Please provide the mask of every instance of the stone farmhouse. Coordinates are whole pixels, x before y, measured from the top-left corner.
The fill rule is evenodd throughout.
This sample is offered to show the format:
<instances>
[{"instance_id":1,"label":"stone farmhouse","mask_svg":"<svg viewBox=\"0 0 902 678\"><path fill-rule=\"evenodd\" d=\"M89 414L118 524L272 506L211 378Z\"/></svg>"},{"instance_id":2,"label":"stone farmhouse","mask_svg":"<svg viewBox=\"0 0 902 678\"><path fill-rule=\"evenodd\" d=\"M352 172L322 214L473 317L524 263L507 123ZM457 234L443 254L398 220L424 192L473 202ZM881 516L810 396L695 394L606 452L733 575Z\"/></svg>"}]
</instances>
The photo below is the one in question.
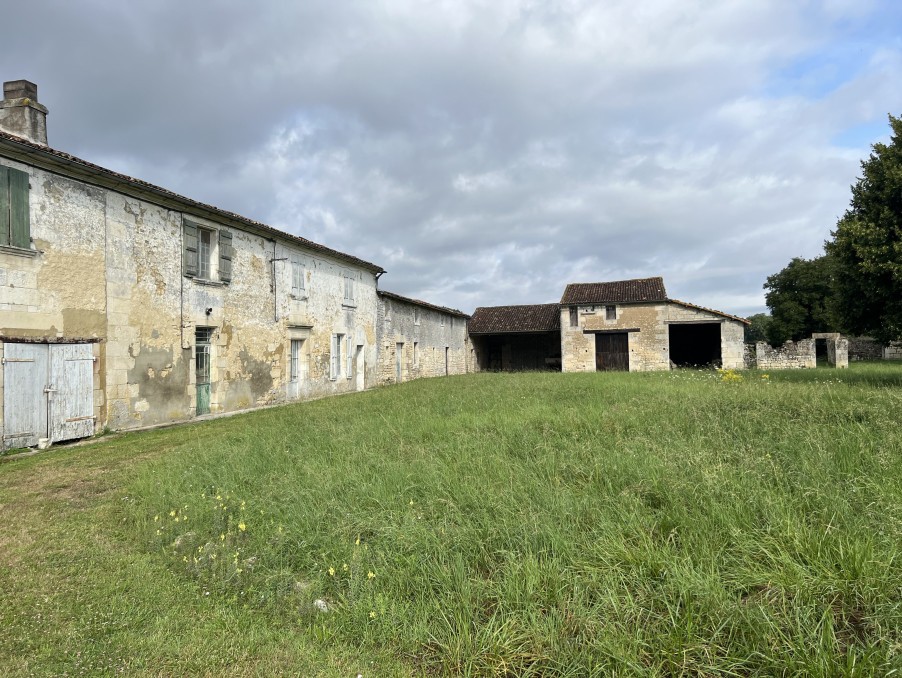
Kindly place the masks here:
<instances>
[{"instance_id":1,"label":"stone farmhouse","mask_svg":"<svg viewBox=\"0 0 902 678\"><path fill-rule=\"evenodd\" d=\"M122 429L186 420L198 416L358 390L418 376L461 373L472 369L464 313L377 291L381 266L98 166L47 146L46 108L38 103L36 86L26 81L5 82L0 112L0 425L3 449L88 436L105 428Z\"/></svg>"},{"instance_id":2,"label":"stone farmhouse","mask_svg":"<svg viewBox=\"0 0 902 678\"><path fill-rule=\"evenodd\" d=\"M523 306L481 307L475 310L470 322L470 333L476 353L477 368L512 370L539 369L560 369L565 372L617 370L639 371L668 370L672 367L713 365L727 369L744 367L744 329L748 322L742 318L668 297L661 277L634 280L567 285L559 303Z\"/></svg>"},{"instance_id":3,"label":"stone farmhouse","mask_svg":"<svg viewBox=\"0 0 902 678\"><path fill-rule=\"evenodd\" d=\"M355 391L389 383L482 370L666 370L675 365L702 364L742 367L744 319L668 298L661 278L568 285L559 304L478 308L474 316L379 289L381 266L88 162L47 146L46 109L38 102L36 85L22 80L5 83L0 110L0 449L24 447L89 436L105 429L119 430L188 420L201 416Z\"/></svg>"}]
</instances>

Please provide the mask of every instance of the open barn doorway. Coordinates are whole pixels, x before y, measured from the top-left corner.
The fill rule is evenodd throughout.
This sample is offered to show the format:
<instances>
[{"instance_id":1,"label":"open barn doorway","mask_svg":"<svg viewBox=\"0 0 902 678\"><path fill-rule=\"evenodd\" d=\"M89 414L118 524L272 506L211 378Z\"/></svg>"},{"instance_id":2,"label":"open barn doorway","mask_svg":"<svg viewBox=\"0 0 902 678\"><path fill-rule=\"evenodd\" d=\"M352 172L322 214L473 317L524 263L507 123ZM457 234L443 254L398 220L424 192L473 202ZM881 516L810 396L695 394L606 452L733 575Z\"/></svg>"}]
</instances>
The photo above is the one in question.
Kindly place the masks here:
<instances>
[{"instance_id":1,"label":"open barn doorway","mask_svg":"<svg viewBox=\"0 0 902 678\"><path fill-rule=\"evenodd\" d=\"M722 363L721 342L721 323L694 323L678 324L669 324L670 361L677 367L720 367Z\"/></svg>"}]
</instances>

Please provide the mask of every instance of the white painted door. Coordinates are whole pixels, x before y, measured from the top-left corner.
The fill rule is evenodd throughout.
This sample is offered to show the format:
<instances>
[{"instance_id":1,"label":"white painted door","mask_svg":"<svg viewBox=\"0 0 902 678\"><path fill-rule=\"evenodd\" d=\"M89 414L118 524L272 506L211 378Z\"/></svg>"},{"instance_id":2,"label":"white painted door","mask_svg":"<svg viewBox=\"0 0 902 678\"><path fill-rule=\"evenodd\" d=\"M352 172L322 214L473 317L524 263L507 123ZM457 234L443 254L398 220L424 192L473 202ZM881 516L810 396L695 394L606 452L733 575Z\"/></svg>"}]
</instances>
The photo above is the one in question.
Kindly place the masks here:
<instances>
[{"instance_id":1,"label":"white painted door","mask_svg":"<svg viewBox=\"0 0 902 678\"><path fill-rule=\"evenodd\" d=\"M38 439L47 437L47 398L44 392L48 370L49 353L47 344L30 344L6 343L4 347L3 369L4 373L4 423L2 445L4 449L34 446L38 444Z\"/></svg>"},{"instance_id":2,"label":"white painted door","mask_svg":"<svg viewBox=\"0 0 902 678\"><path fill-rule=\"evenodd\" d=\"M50 364L48 392L50 435L51 442L86 437L93 434L94 426L93 401L93 357L91 344L58 344L50 346Z\"/></svg>"}]
</instances>

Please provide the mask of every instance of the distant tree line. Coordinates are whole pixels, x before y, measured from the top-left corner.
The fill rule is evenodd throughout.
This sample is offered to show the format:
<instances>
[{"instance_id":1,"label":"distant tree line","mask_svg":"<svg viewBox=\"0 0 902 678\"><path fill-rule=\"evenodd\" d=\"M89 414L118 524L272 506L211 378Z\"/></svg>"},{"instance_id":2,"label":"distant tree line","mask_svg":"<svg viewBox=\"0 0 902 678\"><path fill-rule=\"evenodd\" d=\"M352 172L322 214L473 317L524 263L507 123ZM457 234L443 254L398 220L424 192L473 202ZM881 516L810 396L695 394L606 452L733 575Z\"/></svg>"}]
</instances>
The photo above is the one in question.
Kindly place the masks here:
<instances>
[{"instance_id":1,"label":"distant tree line","mask_svg":"<svg viewBox=\"0 0 902 678\"><path fill-rule=\"evenodd\" d=\"M767 341L775 345L807 337L816 332L841 332L851 335L868 335L883 343L902 338L902 119L890 115L891 139L889 144L874 143L869 158L861 162L862 174L851 188L852 194L850 205L825 243L823 255L813 259L793 258L784 269L768 277L764 285L766 302L771 314L756 314L747 319L752 323L745 333L747 341Z\"/></svg>"}]
</instances>

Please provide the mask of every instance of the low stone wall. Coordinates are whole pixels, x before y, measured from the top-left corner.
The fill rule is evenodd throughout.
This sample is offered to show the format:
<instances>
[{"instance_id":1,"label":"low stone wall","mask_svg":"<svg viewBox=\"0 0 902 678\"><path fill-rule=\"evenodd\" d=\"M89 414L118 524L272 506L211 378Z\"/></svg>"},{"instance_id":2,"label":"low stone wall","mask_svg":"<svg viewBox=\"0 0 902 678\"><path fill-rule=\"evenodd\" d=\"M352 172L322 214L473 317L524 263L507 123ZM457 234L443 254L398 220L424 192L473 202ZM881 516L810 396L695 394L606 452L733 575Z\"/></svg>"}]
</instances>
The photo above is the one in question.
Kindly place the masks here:
<instances>
[{"instance_id":1,"label":"low stone wall","mask_svg":"<svg viewBox=\"0 0 902 678\"><path fill-rule=\"evenodd\" d=\"M756 363L759 370L816 368L815 339L803 339L796 342L788 341L780 347L774 348L764 342L757 342L756 347Z\"/></svg>"},{"instance_id":2,"label":"low stone wall","mask_svg":"<svg viewBox=\"0 0 902 678\"><path fill-rule=\"evenodd\" d=\"M879 360L884 358L884 346L875 340L869 337L854 337L849 339L849 361L872 360Z\"/></svg>"},{"instance_id":3,"label":"low stone wall","mask_svg":"<svg viewBox=\"0 0 902 678\"><path fill-rule=\"evenodd\" d=\"M902 360L902 342L892 342L884 348L883 355L883 359L898 360Z\"/></svg>"},{"instance_id":4,"label":"low stone wall","mask_svg":"<svg viewBox=\"0 0 902 678\"><path fill-rule=\"evenodd\" d=\"M744 354L743 356L745 369L753 369L757 367L756 345L747 342L744 346Z\"/></svg>"}]
</instances>

